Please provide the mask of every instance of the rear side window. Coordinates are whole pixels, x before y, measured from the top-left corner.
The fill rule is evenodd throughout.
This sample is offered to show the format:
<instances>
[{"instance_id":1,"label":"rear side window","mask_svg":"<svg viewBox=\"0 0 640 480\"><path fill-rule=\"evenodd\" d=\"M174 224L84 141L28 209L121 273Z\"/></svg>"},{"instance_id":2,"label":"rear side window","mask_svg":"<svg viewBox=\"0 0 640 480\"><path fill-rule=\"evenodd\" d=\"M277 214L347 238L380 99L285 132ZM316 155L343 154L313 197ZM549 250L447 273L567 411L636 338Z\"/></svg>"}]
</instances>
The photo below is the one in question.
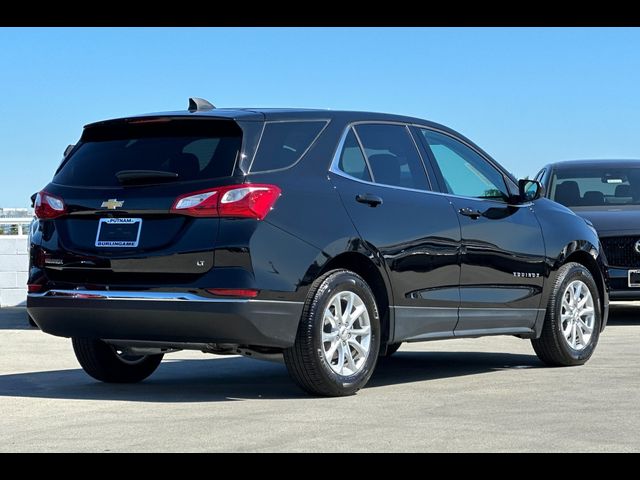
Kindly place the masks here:
<instances>
[{"instance_id":1,"label":"rear side window","mask_svg":"<svg viewBox=\"0 0 640 480\"><path fill-rule=\"evenodd\" d=\"M124 178L127 183L148 184L212 179L231 176L241 147L242 135L240 127L235 122L195 120L166 120L132 123L119 122L86 128L76 150L61 167L53 179L54 183L72 186L114 187L123 185Z\"/></svg>"},{"instance_id":2,"label":"rear side window","mask_svg":"<svg viewBox=\"0 0 640 480\"><path fill-rule=\"evenodd\" d=\"M284 122L266 122L255 158L250 169L251 173L268 171L281 169L289 167L296 163L314 142L326 125L326 121L288 121Z\"/></svg>"},{"instance_id":3,"label":"rear side window","mask_svg":"<svg viewBox=\"0 0 640 480\"><path fill-rule=\"evenodd\" d=\"M422 190L429 190L428 182L425 170L414 143L407 128L402 125L376 124L365 124L354 127L362 143L374 178L374 182L382 184Z\"/></svg>"}]
</instances>

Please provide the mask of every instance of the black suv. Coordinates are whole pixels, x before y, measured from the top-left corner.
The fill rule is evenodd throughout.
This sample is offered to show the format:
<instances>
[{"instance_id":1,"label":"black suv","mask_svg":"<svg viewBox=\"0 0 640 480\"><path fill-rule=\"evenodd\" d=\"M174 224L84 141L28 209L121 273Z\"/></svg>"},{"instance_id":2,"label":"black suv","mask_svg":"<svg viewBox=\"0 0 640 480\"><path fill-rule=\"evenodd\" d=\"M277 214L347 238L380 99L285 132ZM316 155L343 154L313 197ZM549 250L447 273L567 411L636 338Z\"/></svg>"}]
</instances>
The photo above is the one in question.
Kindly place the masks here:
<instances>
[{"instance_id":1,"label":"black suv","mask_svg":"<svg viewBox=\"0 0 640 480\"><path fill-rule=\"evenodd\" d=\"M610 296L612 300L640 300L640 160L574 160L547 164L535 177L545 186L546 196L570 208L577 214L592 222L598 233L609 268L608 273L611 289Z\"/></svg>"},{"instance_id":2,"label":"black suv","mask_svg":"<svg viewBox=\"0 0 640 480\"><path fill-rule=\"evenodd\" d=\"M214 354L242 354L257 358L283 358L294 381L311 393L336 396L354 393L368 382L379 356L392 354L402 342L507 334L531 339L537 355L549 365L581 365L592 355L608 316L608 286L596 231L567 208L539 196L539 183L516 180L470 140L443 126L416 118L388 114L290 109L216 109L205 101L191 100L189 111L144 115L89 124L35 202L38 224L31 238L28 310L44 332L72 338L75 354L88 375L106 382L136 382L148 377L158 366L164 353L178 349L192 349Z\"/></svg>"}]
</instances>

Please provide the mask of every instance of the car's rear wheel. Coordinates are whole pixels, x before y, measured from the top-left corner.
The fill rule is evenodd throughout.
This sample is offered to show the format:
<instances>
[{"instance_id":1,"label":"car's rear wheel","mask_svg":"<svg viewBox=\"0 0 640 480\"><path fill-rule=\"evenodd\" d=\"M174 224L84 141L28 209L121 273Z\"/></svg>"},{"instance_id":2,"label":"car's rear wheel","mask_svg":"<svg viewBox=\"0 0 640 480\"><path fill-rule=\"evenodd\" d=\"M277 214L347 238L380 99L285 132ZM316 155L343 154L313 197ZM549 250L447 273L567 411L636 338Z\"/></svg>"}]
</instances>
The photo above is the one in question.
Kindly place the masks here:
<instances>
[{"instance_id":1,"label":"car's rear wheel","mask_svg":"<svg viewBox=\"0 0 640 480\"><path fill-rule=\"evenodd\" d=\"M324 275L313 283L303 311L294 346L284 351L284 359L291 376L298 385L310 393L327 396L341 396L353 394L367 383L375 367L379 350L380 328L379 315L374 295L366 282L355 273L347 270L334 270Z\"/></svg>"},{"instance_id":2,"label":"car's rear wheel","mask_svg":"<svg viewBox=\"0 0 640 480\"><path fill-rule=\"evenodd\" d=\"M547 307L546 315L541 336L537 339L532 340L533 347L538 357L545 363L552 366L568 366L584 364L592 355L598 342L602 319L598 289L591 274L583 265L574 262L563 265L559 270Z\"/></svg>"},{"instance_id":3,"label":"car's rear wheel","mask_svg":"<svg viewBox=\"0 0 640 480\"><path fill-rule=\"evenodd\" d=\"M80 364L87 374L100 381L110 383L134 383L144 380L156 370L163 358L163 354L149 355L130 355L114 346L97 339L73 338L72 342L75 354Z\"/></svg>"}]
</instances>

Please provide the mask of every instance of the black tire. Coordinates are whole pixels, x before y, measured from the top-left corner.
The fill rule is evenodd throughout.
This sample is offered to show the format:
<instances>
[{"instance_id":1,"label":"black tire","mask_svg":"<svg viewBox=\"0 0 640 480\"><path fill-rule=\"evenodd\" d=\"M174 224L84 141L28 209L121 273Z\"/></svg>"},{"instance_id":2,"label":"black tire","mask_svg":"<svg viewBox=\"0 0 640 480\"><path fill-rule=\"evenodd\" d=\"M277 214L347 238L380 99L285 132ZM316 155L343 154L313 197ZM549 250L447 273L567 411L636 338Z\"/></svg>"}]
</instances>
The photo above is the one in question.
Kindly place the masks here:
<instances>
[{"instance_id":1,"label":"black tire","mask_svg":"<svg viewBox=\"0 0 640 480\"><path fill-rule=\"evenodd\" d=\"M119 355L114 347L100 340L80 338L72 338L73 349L80 364L86 373L97 380L109 383L133 383L142 381L155 371L163 358L163 354L138 356L127 358Z\"/></svg>"},{"instance_id":2,"label":"black tire","mask_svg":"<svg viewBox=\"0 0 640 480\"><path fill-rule=\"evenodd\" d=\"M597 345L601 328L602 316L599 292L591 274L582 264L572 262L564 265L559 269L549 300L541 336L537 339L532 339L532 345L539 359L549 366L572 366L584 364L592 355ZM581 280L587 287L593 299L594 307L594 323L590 340L586 347L580 350L572 348L566 340L562 330L561 312L562 306L562 297L569 284L575 280Z\"/></svg>"},{"instance_id":3,"label":"black tire","mask_svg":"<svg viewBox=\"0 0 640 480\"><path fill-rule=\"evenodd\" d=\"M373 373L377 361L380 342L380 325L379 314L374 295L366 282L358 275L353 272L343 269L330 271L316 280L311 287L303 311L294 346L284 351L284 359L290 375L299 386L309 393L324 396L341 396L352 395L365 385ZM351 375L340 375L334 371L325 356L322 340L324 325L324 312L333 296L343 291L355 292L362 300L368 312L371 331L369 351L361 368Z\"/></svg>"},{"instance_id":4,"label":"black tire","mask_svg":"<svg viewBox=\"0 0 640 480\"><path fill-rule=\"evenodd\" d=\"M390 344L387 346L386 353L384 354L379 355L384 358L388 358L398 351L402 344L402 342L398 343Z\"/></svg>"}]
</instances>

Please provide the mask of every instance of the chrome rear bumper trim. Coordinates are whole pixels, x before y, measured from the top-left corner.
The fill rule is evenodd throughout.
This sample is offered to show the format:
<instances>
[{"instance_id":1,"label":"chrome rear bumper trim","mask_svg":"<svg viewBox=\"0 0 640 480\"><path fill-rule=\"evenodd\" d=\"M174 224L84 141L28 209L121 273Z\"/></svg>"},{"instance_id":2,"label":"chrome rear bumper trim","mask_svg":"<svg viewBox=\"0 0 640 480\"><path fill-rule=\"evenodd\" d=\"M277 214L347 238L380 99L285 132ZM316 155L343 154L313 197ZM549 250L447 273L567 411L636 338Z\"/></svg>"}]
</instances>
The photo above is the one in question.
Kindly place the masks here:
<instances>
[{"instance_id":1,"label":"chrome rear bumper trim","mask_svg":"<svg viewBox=\"0 0 640 480\"><path fill-rule=\"evenodd\" d=\"M125 291L83 290L50 290L43 293L29 293L28 297L57 297L71 299L123 300L142 301L176 301L222 303L278 303L301 304L304 302L298 302L282 300L268 300L237 298L207 298L192 293L174 292L147 292Z\"/></svg>"}]
</instances>

